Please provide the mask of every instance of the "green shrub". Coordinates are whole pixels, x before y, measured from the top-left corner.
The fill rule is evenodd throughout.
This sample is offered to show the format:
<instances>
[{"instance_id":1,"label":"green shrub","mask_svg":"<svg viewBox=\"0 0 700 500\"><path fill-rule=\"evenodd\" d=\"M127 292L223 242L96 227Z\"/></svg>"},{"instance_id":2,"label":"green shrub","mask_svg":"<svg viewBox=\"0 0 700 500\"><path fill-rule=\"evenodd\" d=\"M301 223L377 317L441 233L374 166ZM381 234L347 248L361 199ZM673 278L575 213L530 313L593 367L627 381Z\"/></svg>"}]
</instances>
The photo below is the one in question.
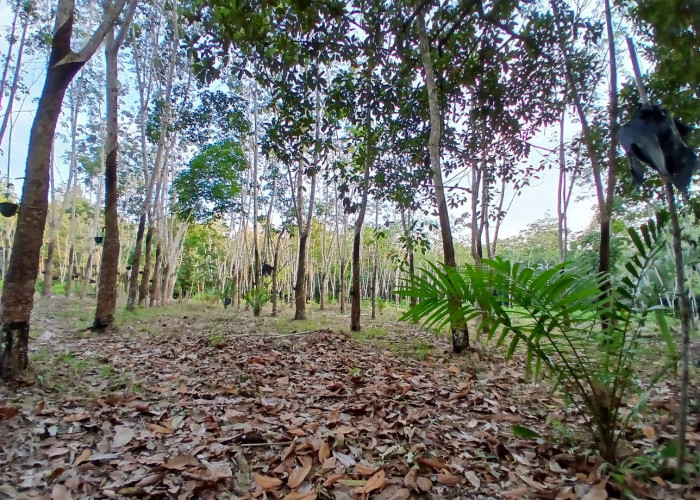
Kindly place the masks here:
<instances>
[{"instance_id":1,"label":"green shrub","mask_svg":"<svg viewBox=\"0 0 700 500\"><path fill-rule=\"evenodd\" d=\"M266 285L258 285L258 286L250 290L243 295L245 301L252 309L255 317L259 317L261 311L265 304L267 304L270 300L270 296Z\"/></svg>"}]
</instances>

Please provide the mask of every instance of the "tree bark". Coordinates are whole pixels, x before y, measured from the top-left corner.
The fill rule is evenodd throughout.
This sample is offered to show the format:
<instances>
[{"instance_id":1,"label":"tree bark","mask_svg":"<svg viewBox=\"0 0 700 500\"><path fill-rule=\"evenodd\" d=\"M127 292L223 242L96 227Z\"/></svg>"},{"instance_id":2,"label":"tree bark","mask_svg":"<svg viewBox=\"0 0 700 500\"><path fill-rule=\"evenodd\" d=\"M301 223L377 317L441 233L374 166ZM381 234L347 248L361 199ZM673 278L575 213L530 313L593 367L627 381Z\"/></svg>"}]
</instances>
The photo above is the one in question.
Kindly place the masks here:
<instances>
[{"instance_id":1,"label":"tree bark","mask_svg":"<svg viewBox=\"0 0 700 500\"><path fill-rule=\"evenodd\" d=\"M373 260L373 266L371 286L371 319L376 319L377 278L378 268L378 225L379 203L379 198L377 198L375 208L375 240Z\"/></svg>"},{"instance_id":2,"label":"tree bark","mask_svg":"<svg viewBox=\"0 0 700 500\"><path fill-rule=\"evenodd\" d=\"M363 224L367 206L371 165L373 160L371 116L368 109L365 121L365 160L361 202L354 228L352 263L351 311L351 322L350 327L352 331L361 331L361 296L362 296L360 284L361 262L361 241Z\"/></svg>"},{"instance_id":3,"label":"tree bark","mask_svg":"<svg viewBox=\"0 0 700 500\"><path fill-rule=\"evenodd\" d=\"M156 250L153 275L151 286L149 306L152 307L160 304L160 289L159 282L161 278L162 245L159 240L156 245Z\"/></svg>"},{"instance_id":4,"label":"tree bark","mask_svg":"<svg viewBox=\"0 0 700 500\"><path fill-rule=\"evenodd\" d=\"M155 230L155 226L152 215L149 219L149 227L146 236L146 240L144 265L140 280L138 299L138 305L144 305L148 294L149 282L151 270L151 259L153 240Z\"/></svg>"},{"instance_id":5,"label":"tree bark","mask_svg":"<svg viewBox=\"0 0 700 500\"><path fill-rule=\"evenodd\" d=\"M78 71L93 54L121 11L126 0L119 0L79 53L71 51L74 16L74 0L60 0L57 7L56 19L46 77L30 133L25 179L10 264L3 288L0 334L0 378L7 379L18 377L25 371L28 364L28 349L29 325L44 229L47 215L48 201L49 164L55 129L67 87Z\"/></svg>"},{"instance_id":6,"label":"tree bark","mask_svg":"<svg viewBox=\"0 0 700 500\"><path fill-rule=\"evenodd\" d=\"M409 280L412 285L415 283L415 265L414 254L413 239L410 228L410 222L406 215L406 208L400 205L400 211L402 227L406 244L406 248L408 264ZM412 296L409 300L409 306L412 307L417 304L417 297Z\"/></svg>"},{"instance_id":7,"label":"tree bark","mask_svg":"<svg viewBox=\"0 0 700 500\"><path fill-rule=\"evenodd\" d=\"M297 274L295 288L295 320L302 320L306 319L306 282L307 260L307 245L311 229L315 199L316 180L317 174L314 168L311 178L310 197L307 218L304 222L303 212L303 188L302 161L299 166L296 203L297 215L297 222L299 229L299 248ZM314 161L315 168L319 162L320 144L320 104L319 89L317 86L316 91L316 115Z\"/></svg>"},{"instance_id":8,"label":"tree bark","mask_svg":"<svg viewBox=\"0 0 700 500\"><path fill-rule=\"evenodd\" d=\"M415 0L415 6L419 37L419 45L425 76L430 112L430 131L428 147L430 156L430 162L433 173L433 182L435 193L442 239L444 263L447 269L456 268L456 259L443 183L440 160L441 116L438 101L437 88L425 23L425 12L420 0ZM451 325L453 351L456 355L469 348L468 324L464 321L455 321ZM455 299L449 306L457 310L461 305L460 301Z\"/></svg>"},{"instance_id":9,"label":"tree bark","mask_svg":"<svg viewBox=\"0 0 700 500\"><path fill-rule=\"evenodd\" d=\"M116 309L117 293L117 283L120 248L118 210L118 179L117 175L118 167L118 101L119 91L118 68L118 53L134 12L135 2L130 7L125 20L116 36L113 29L107 34L105 46L107 81L107 127L105 175L105 230L97 296L97 302L93 328L99 330L104 329L112 325ZM110 2L105 2L105 8L109 7Z\"/></svg>"},{"instance_id":10,"label":"tree bark","mask_svg":"<svg viewBox=\"0 0 700 500\"><path fill-rule=\"evenodd\" d=\"M253 121L254 121L252 146L253 148L253 236L254 258L254 287L259 285L261 267L260 260L260 253L258 241L258 117L257 94L257 87L254 88L253 95Z\"/></svg>"}]
</instances>

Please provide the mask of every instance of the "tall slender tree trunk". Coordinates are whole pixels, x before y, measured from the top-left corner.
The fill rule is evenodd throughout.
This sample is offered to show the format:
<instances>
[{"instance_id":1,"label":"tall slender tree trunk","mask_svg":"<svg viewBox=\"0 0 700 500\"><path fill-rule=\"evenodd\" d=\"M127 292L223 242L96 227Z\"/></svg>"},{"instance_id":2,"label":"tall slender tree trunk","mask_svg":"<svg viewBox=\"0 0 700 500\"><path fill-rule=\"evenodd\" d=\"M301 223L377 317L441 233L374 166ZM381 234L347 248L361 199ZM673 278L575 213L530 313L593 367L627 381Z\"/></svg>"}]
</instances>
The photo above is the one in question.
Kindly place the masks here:
<instances>
[{"instance_id":1,"label":"tall slender tree trunk","mask_svg":"<svg viewBox=\"0 0 700 500\"><path fill-rule=\"evenodd\" d=\"M253 219L254 275L254 287L259 285L261 265L260 262L260 253L258 241L258 122L257 85L253 91L253 120L254 124L252 145L253 149Z\"/></svg>"},{"instance_id":2,"label":"tall slender tree trunk","mask_svg":"<svg viewBox=\"0 0 700 500\"><path fill-rule=\"evenodd\" d=\"M583 101L580 94L561 25L556 28L560 31L558 38L559 47L562 54L567 83L572 95L572 100L581 124L584 142L591 164L600 216L600 226L599 273L607 277L610 270L610 223L616 176L615 161L614 163L616 141L614 137L617 118L617 83L615 50L610 7L608 0L605 3L606 25L608 36L608 43L610 70L609 107L609 133L611 140L608 155L608 173L607 186L603 183L601 166L594 143L588 119L583 108ZM550 4L557 24L561 23L561 14L557 3L551 0ZM609 283L607 279L604 283L605 292L609 291ZM604 318L603 329L607 322Z\"/></svg>"},{"instance_id":3,"label":"tall slender tree trunk","mask_svg":"<svg viewBox=\"0 0 700 500\"><path fill-rule=\"evenodd\" d=\"M153 277L152 279L150 297L149 306L152 307L161 304L160 291L161 288L159 283L161 279L162 246L160 239L156 245L156 252L155 256Z\"/></svg>"},{"instance_id":4,"label":"tall slender tree trunk","mask_svg":"<svg viewBox=\"0 0 700 500\"><path fill-rule=\"evenodd\" d=\"M155 229L155 224L153 220L153 213L149 218L149 226L146 234L145 247L145 252L144 265L140 279L138 298L138 305L144 305L148 294L149 282L151 270L151 259L153 240Z\"/></svg>"},{"instance_id":5,"label":"tall slender tree trunk","mask_svg":"<svg viewBox=\"0 0 700 500\"><path fill-rule=\"evenodd\" d=\"M42 290L42 297L50 297L53 283L54 265L54 256L57 244L57 232L56 209L54 160L54 152L52 152L49 164L50 203L48 216L49 234L49 242L47 248L47 256L44 265L44 278Z\"/></svg>"},{"instance_id":6,"label":"tall slender tree trunk","mask_svg":"<svg viewBox=\"0 0 700 500\"><path fill-rule=\"evenodd\" d=\"M272 285L272 317L277 316L278 310L277 304L278 302L278 275L277 271L279 262L279 252L280 248L281 240L286 228L283 227L278 235L275 247L273 258Z\"/></svg>"},{"instance_id":7,"label":"tall slender tree trunk","mask_svg":"<svg viewBox=\"0 0 700 500\"><path fill-rule=\"evenodd\" d=\"M409 221L406 215L406 209L404 206L400 206L400 212L402 227L406 244L407 259L408 263L409 280L412 285L415 281L415 266L413 242ZM411 308L417 304L417 297L412 296L408 301Z\"/></svg>"},{"instance_id":8,"label":"tall slender tree trunk","mask_svg":"<svg viewBox=\"0 0 700 500\"><path fill-rule=\"evenodd\" d=\"M617 141L616 137L618 108L617 78L616 54L610 0L605 0L605 8L606 28L608 40L609 72L609 102L608 106L609 116L608 134L609 138L608 159L608 174L604 206L601 207L601 231L599 271L601 275L609 276L611 267L610 258L610 249L611 233L610 228L616 179L616 171ZM610 289L610 282L606 279L606 290Z\"/></svg>"},{"instance_id":9,"label":"tall slender tree trunk","mask_svg":"<svg viewBox=\"0 0 700 500\"><path fill-rule=\"evenodd\" d=\"M354 228L352 263L352 285L350 294L351 298L351 323L350 327L352 331L361 331L361 301L362 293L360 281L361 267L361 247L362 231L367 204L369 185L369 177L372 159L370 135L371 131L370 116L368 115L366 126L366 150L365 167L361 205L357 217Z\"/></svg>"},{"instance_id":10,"label":"tall slender tree trunk","mask_svg":"<svg viewBox=\"0 0 700 500\"><path fill-rule=\"evenodd\" d=\"M118 166L118 101L119 91L118 68L118 55L121 44L128 29L134 9L130 8L116 38L112 28L106 36L105 48L107 83L107 125L105 179L105 230L97 296L97 301L93 329L103 329L112 325L116 309L117 293L117 283L120 247L118 215L118 180L117 176ZM106 1L105 9L109 8L110 1Z\"/></svg>"},{"instance_id":11,"label":"tall slender tree trunk","mask_svg":"<svg viewBox=\"0 0 700 500\"><path fill-rule=\"evenodd\" d=\"M342 241L339 241L340 264L339 289L340 312L344 314L347 301L346 272L347 265L346 246L347 236L348 216L346 212L344 215L344 221Z\"/></svg>"},{"instance_id":12,"label":"tall slender tree trunk","mask_svg":"<svg viewBox=\"0 0 700 500\"><path fill-rule=\"evenodd\" d=\"M311 180L310 195L308 211L306 220L304 222L303 209L303 188L302 161L299 165L297 192L297 200L296 204L297 212L297 221L299 228L299 246L298 263L295 290L295 320L302 320L306 319L306 298L307 246L310 233L315 201L316 179L317 175L316 170L312 173ZM319 89L317 86L316 91L316 105L314 162L314 166L317 166L319 162L320 146L320 100Z\"/></svg>"},{"instance_id":13,"label":"tall slender tree trunk","mask_svg":"<svg viewBox=\"0 0 700 500\"><path fill-rule=\"evenodd\" d=\"M559 173L557 195L557 239L560 264L566 260L567 246L566 238L567 236L567 213L565 209L565 203L567 182L566 177L566 167L565 144L564 136L565 126L566 108L564 107L561 114L559 136Z\"/></svg>"},{"instance_id":14,"label":"tall slender tree trunk","mask_svg":"<svg viewBox=\"0 0 700 500\"><path fill-rule=\"evenodd\" d=\"M415 5L419 39L419 47L424 70L430 111L430 132L428 146L437 206L442 239L444 264L448 270L456 268L456 260L441 170L440 162L441 114L439 107L436 82L425 23L425 5L422 5L421 0L416 0ZM451 325L453 352L457 354L469 348L468 324L464 321L454 321ZM456 299L450 302L450 307L457 309L461 306L460 301Z\"/></svg>"},{"instance_id":15,"label":"tall slender tree trunk","mask_svg":"<svg viewBox=\"0 0 700 500\"><path fill-rule=\"evenodd\" d=\"M30 319L33 303L34 287L36 281L48 204L49 163L55 130L66 89L77 72L94 53L123 8L125 0L119 0L79 53L71 51L74 16L74 2L70 0L59 0L46 77L30 133L26 171L22 194L21 206L26 207L19 212L11 259L2 294L2 309L0 313L0 378L7 379L18 377L26 370L28 363L28 346Z\"/></svg>"},{"instance_id":16,"label":"tall slender tree trunk","mask_svg":"<svg viewBox=\"0 0 700 500\"><path fill-rule=\"evenodd\" d=\"M379 203L379 199L377 197L375 207L375 241L373 257L371 288L371 319L376 319L377 278L378 268L378 225Z\"/></svg>"}]
</instances>

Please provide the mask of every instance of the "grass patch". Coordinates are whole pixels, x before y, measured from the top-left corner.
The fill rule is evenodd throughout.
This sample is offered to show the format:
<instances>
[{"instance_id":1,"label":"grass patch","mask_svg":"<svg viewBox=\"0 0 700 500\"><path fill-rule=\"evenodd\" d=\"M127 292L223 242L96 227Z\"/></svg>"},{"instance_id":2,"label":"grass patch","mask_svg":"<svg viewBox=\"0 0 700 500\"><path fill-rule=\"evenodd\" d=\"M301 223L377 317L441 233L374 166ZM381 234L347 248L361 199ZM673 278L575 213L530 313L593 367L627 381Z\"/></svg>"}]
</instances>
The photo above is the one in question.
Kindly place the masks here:
<instances>
[{"instance_id":1,"label":"grass patch","mask_svg":"<svg viewBox=\"0 0 700 500\"><path fill-rule=\"evenodd\" d=\"M226 337L219 333L213 333L208 336L206 340L206 344L211 347L222 347L226 346L228 342Z\"/></svg>"},{"instance_id":2,"label":"grass patch","mask_svg":"<svg viewBox=\"0 0 700 500\"><path fill-rule=\"evenodd\" d=\"M364 327L361 331L357 332L351 332L351 335L357 340L361 342L368 342L381 340L387 337L387 333L385 327Z\"/></svg>"}]
</instances>

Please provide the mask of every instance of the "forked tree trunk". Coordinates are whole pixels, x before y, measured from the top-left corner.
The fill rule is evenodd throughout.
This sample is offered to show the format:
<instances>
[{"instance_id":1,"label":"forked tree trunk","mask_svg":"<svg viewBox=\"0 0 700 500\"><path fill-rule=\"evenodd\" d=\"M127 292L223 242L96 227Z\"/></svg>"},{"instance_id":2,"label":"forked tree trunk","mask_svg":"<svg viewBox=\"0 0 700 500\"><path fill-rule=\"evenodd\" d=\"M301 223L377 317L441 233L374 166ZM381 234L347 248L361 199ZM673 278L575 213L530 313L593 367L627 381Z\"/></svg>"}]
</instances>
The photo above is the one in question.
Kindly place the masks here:
<instances>
[{"instance_id":1,"label":"forked tree trunk","mask_svg":"<svg viewBox=\"0 0 700 500\"><path fill-rule=\"evenodd\" d=\"M88 41L80 53L76 53L71 50L74 16L74 2L70 0L60 0L57 7L56 19L46 77L30 133L25 179L23 187L21 205L28 208L19 212L10 265L3 288L0 334L0 378L11 379L19 376L26 370L28 363L28 346L30 319L48 205L49 162L56 125L66 90L75 75L96 50L120 13L126 0L119 0Z\"/></svg>"}]
</instances>

